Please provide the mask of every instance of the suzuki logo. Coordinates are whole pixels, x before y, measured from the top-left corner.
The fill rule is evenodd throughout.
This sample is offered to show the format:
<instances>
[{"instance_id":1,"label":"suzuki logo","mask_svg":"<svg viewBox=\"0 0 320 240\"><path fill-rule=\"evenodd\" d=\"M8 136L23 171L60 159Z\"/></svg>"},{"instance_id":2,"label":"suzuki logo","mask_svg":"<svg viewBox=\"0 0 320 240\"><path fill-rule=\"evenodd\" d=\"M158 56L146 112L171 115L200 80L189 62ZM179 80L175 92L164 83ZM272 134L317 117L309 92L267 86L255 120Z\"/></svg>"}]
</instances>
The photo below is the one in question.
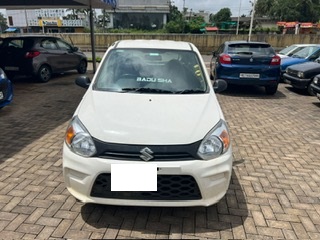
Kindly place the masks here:
<instances>
[{"instance_id":1,"label":"suzuki logo","mask_svg":"<svg viewBox=\"0 0 320 240\"><path fill-rule=\"evenodd\" d=\"M153 152L153 151L147 147L143 148L140 152L141 153L140 158L145 161L148 161L154 158L153 154L152 156Z\"/></svg>"}]
</instances>

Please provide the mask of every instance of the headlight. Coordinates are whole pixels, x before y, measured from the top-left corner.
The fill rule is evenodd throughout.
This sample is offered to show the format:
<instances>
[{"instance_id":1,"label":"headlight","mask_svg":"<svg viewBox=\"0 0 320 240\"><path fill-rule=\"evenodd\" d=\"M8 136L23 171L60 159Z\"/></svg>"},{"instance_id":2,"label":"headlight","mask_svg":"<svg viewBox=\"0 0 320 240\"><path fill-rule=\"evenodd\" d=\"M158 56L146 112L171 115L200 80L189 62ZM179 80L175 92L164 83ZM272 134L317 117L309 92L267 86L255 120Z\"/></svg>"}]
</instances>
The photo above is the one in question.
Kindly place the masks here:
<instances>
[{"instance_id":1,"label":"headlight","mask_svg":"<svg viewBox=\"0 0 320 240\"><path fill-rule=\"evenodd\" d=\"M297 75L299 78L304 78L304 73L302 72L298 72Z\"/></svg>"},{"instance_id":2,"label":"headlight","mask_svg":"<svg viewBox=\"0 0 320 240\"><path fill-rule=\"evenodd\" d=\"M287 68L286 67L285 71L288 75L289 73L289 69Z\"/></svg>"},{"instance_id":3,"label":"headlight","mask_svg":"<svg viewBox=\"0 0 320 240\"><path fill-rule=\"evenodd\" d=\"M202 141L200 145L198 150L198 154L202 159L206 160L215 158L226 152L230 146L230 139L227 126L225 122L221 119L218 124L212 129Z\"/></svg>"},{"instance_id":4,"label":"headlight","mask_svg":"<svg viewBox=\"0 0 320 240\"><path fill-rule=\"evenodd\" d=\"M96 152L96 148L92 139L90 135L86 129L77 117L74 117L68 126L65 138L65 141L69 148L75 153L82 156L87 157L93 156Z\"/></svg>"},{"instance_id":5,"label":"headlight","mask_svg":"<svg viewBox=\"0 0 320 240\"><path fill-rule=\"evenodd\" d=\"M318 84L319 79L316 77L314 77L313 82L316 84Z\"/></svg>"}]
</instances>

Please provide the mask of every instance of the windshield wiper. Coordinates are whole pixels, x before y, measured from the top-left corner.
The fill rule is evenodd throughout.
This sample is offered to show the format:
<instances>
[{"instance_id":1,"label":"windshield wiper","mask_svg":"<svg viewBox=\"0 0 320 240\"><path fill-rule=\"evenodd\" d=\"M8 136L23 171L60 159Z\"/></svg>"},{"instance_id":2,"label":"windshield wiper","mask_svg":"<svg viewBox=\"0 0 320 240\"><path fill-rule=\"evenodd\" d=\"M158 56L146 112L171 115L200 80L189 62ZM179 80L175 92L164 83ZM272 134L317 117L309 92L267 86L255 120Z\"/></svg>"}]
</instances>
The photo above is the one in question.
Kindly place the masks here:
<instances>
[{"instance_id":1,"label":"windshield wiper","mask_svg":"<svg viewBox=\"0 0 320 240\"><path fill-rule=\"evenodd\" d=\"M142 88L122 88L122 92L131 92L148 93L175 93L175 92L168 90L158 89L150 88L146 88L140 87Z\"/></svg>"},{"instance_id":2,"label":"windshield wiper","mask_svg":"<svg viewBox=\"0 0 320 240\"><path fill-rule=\"evenodd\" d=\"M177 94L190 94L190 93L192 94L197 93L195 94L200 93L205 93L205 92L204 90L196 89L185 89L185 90L174 92Z\"/></svg>"}]
</instances>

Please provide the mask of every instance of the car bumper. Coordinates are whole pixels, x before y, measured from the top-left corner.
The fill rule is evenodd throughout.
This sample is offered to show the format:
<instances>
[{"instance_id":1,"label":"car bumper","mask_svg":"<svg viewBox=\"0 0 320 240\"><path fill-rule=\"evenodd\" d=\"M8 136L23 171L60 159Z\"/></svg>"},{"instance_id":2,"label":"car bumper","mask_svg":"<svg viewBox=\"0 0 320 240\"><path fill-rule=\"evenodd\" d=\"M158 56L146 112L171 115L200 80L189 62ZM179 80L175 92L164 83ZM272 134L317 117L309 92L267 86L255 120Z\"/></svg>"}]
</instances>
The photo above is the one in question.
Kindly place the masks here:
<instances>
[{"instance_id":1,"label":"car bumper","mask_svg":"<svg viewBox=\"0 0 320 240\"><path fill-rule=\"evenodd\" d=\"M289 75L286 73L285 72L283 76L284 78L284 82L289 84L295 87L296 88L303 89L307 88L311 81L311 79L305 79L299 78Z\"/></svg>"},{"instance_id":2,"label":"car bumper","mask_svg":"<svg viewBox=\"0 0 320 240\"><path fill-rule=\"evenodd\" d=\"M63 153L63 173L66 186L69 192L77 199L85 203L92 203L114 205L139 206L201 206L209 206L218 202L226 193L230 182L232 171L232 164L233 160L231 147L224 155L212 160L168 161L159 162L153 161L152 163L157 165L158 171L158 175L192 176L197 184L199 188L201 195L200 199L190 200L179 200L181 199L168 200L164 199L150 200L115 198L91 197L91 191L95 183L97 177L102 174L111 173L111 164L136 163L142 163L141 161L123 161L100 158L85 158L75 154L64 144Z\"/></svg>"},{"instance_id":3,"label":"car bumper","mask_svg":"<svg viewBox=\"0 0 320 240\"><path fill-rule=\"evenodd\" d=\"M315 83L311 83L311 85L310 85L312 90L315 94L320 101L320 86L318 85L313 84Z\"/></svg>"},{"instance_id":4,"label":"car bumper","mask_svg":"<svg viewBox=\"0 0 320 240\"><path fill-rule=\"evenodd\" d=\"M234 66L234 65L222 65L217 68L217 78L225 80L228 84L246 85L269 86L278 84L280 79L280 71L279 67L261 67L257 66L244 68ZM246 77L240 77L241 74L252 74L253 77L248 78Z\"/></svg>"}]
</instances>

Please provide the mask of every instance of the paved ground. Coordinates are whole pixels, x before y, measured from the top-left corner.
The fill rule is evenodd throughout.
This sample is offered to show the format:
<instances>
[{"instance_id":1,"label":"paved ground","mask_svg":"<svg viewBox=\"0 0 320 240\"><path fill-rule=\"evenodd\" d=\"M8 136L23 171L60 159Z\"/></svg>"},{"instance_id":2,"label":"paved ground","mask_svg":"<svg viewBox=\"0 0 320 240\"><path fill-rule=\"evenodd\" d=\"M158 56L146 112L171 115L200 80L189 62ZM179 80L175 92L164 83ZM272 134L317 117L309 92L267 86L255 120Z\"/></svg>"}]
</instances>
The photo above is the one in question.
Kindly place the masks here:
<instances>
[{"instance_id":1,"label":"paved ground","mask_svg":"<svg viewBox=\"0 0 320 240\"><path fill-rule=\"evenodd\" d=\"M234 155L235 159L231 185L225 197L216 205L206 208L201 207L183 208L124 207L84 204L75 201L65 188L62 177L61 149L66 126L85 91L73 83L77 73L69 73L53 79L45 84L34 83L31 79L18 80L14 81L15 93L14 103L0 110L0 239L49 239L66 238L70 239L133 238L143 238L150 239L161 238L242 239L246 238L255 239L320 239L320 101L315 97L308 96L300 91L295 91L287 85L281 84L276 96L266 96L263 89L255 88L230 88L218 97L232 132Z\"/></svg>"}]
</instances>

